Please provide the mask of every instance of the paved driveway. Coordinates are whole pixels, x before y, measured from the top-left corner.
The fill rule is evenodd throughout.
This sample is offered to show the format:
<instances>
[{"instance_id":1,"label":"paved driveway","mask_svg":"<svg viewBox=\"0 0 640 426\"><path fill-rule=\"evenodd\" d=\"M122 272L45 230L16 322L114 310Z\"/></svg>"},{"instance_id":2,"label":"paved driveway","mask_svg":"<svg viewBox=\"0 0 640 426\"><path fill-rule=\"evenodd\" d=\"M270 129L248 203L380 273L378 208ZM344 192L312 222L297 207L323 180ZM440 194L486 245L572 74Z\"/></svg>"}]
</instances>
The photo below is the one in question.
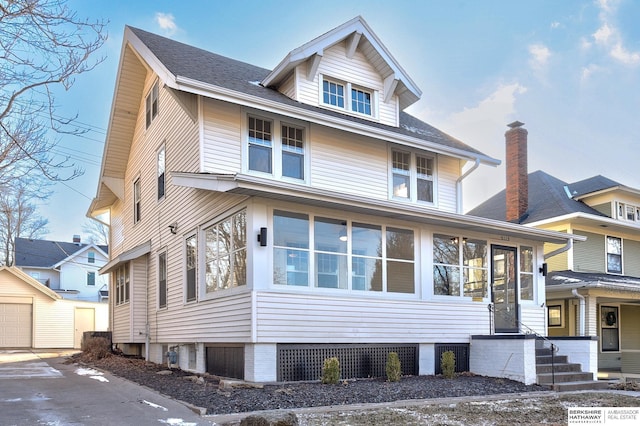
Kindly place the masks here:
<instances>
[{"instance_id":1,"label":"paved driveway","mask_svg":"<svg viewBox=\"0 0 640 426\"><path fill-rule=\"evenodd\" d=\"M74 352L56 351L20 351L0 350L0 425L54 425L58 426L75 425L134 425L138 426L167 424L179 426L212 424L181 403L163 396L155 392L109 374L71 364L64 364L67 355Z\"/></svg>"}]
</instances>

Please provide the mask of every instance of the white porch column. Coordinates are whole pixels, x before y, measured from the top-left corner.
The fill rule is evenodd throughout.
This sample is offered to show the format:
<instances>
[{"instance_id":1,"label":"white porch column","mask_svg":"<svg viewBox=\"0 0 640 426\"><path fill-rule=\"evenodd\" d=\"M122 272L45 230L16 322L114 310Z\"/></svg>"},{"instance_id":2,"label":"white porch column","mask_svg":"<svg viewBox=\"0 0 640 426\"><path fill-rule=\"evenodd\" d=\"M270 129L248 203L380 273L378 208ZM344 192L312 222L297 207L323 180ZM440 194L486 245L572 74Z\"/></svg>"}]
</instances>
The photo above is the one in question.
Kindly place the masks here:
<instances>
[{"instance_id":1,"label":"white porch column","mask_svg":"<svg viewBox=\"0 0 640 426\"><path fill-rule=\"evenodd\" d=\"M251 382L273 382L277 381L277 345L274 343L257 343L253 344L245 344L244 353L245 361L245 380Z\"/></svg>"},{"instance_id":2,"label":"white porch column","mask_svg":"<svg viewBox=\"0 0 640 426\"><path fill-rule=\"evenodd\" d=\"M420 344L418 349L419 355L419 375L435 375L435 344L430 343L428 344Z\"/></svg>"},{"instance_id":3,"label":"white porch column","mask_svg":"<svg viewBox=\"0 0 640 426\"><path fill-rule=\"evenodd\" d=\"M586 314L585 323L585 336L594 336L598 335L597 330L597 321L598 317L597 302L597 297L590 295L585 297L586 306L585 307Z\"/></svg>"}]
</instances>

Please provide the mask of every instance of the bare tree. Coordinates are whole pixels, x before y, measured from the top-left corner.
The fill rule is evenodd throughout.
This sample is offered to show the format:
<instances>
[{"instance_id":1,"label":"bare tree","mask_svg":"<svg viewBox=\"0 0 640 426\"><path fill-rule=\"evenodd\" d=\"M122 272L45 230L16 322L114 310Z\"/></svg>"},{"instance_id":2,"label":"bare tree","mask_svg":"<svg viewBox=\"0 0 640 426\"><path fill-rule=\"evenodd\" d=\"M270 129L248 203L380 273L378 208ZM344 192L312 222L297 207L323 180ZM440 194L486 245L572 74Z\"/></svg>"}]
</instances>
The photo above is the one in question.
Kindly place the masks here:
<instances>
[{"instance_id":1,"label":"bare tree","mask_svg":"<svg viewBox=\"0 0 640 426\"><path fill-rule=\"evenodd\" d=\"M56 114L57 106L52 92L57 86L69 90L76 76L92 69L104 59L89 62L89 56L102 46L106 38L103 32L105 23L101 21L91 22L78 18L75 13L67 7L66 0L0 0L0 187L33 171L53 181L69 180L81 175L83 171L70 163L68 157L55 157L50 151L58 142L47 137L49 130L64 133L84 133L73 125L75 117L62 117Z\"/></svg>"},{"instance_id":2,"label":"bare tree","mask_svg":"<svg viewBox=\"0 0 640 426\"><path fill-rule=\"evenodd\" d=\"M15 238L26 238L35 239L43 237L48 231L46 227L49 221L39 215L34 201L49 196L36 185L31 182L20 181L15 183L9 188L4 188L0 193L0 252L2 256L1 262L8 266L12 266L14 261L14 250ZM38 188L35 193L31 188Z\"/></svg>"},{"instance_id":3,"label":"bare tree","mask_svg":"<svg viewBox=\"0 0 640 426\"><path fill-rule=\"evenodd\" d=\"M90 218L85 221L82 227L83 232L88 235L87 241L90 243L100 245L108 245L109 239L109 227L101 222L100 221Z\"/></svg>"}]
</instances>

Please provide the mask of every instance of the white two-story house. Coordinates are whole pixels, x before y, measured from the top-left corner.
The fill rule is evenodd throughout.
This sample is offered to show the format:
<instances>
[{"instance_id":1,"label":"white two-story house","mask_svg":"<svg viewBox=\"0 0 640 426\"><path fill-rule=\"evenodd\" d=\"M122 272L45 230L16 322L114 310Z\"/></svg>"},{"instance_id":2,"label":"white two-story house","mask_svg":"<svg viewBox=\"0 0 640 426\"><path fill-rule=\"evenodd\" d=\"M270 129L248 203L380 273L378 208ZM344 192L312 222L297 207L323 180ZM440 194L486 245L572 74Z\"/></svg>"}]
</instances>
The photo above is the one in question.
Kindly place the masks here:
<instances>
[{"instance_id":1,"label":"white two-story house","mask_svg":"<svg viewBox=\"0 0 640 426\"><path fill-rule=\"evenodd\" d=\"M136 352L155 362L165 362L167 352L176 353L181 368L256 381L310 380L319 378L323 358L339 356L344 377L383 376L387 352L399 352L405 374L432 374L439 369L439 351L450 347L459 351L458 368L484 371L492 357L481 343L468 347L474 336L544 334L546 329L545 288L541 271L544 242L567 245L573 235L461 214L461 183L478 166L496 166L499 162L403 111L421 98L421 91L360 16L289 52L271 71L126 26L99 184L88 215L108 214L110 229L110 261L100 272L112 274L110 306L113 342L125 352Z\"/></svg>"}]
</instances>

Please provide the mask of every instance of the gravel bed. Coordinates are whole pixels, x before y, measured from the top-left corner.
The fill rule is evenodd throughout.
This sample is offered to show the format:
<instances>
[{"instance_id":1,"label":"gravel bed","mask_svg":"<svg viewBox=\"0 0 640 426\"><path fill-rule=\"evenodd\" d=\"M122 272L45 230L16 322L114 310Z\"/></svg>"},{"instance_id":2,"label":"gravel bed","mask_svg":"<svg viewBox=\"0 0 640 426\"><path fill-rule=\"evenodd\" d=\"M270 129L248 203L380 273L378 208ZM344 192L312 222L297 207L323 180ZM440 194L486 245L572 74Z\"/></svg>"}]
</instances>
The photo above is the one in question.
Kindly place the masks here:
<instances>
[{"instance_id":1,"label":"gravel bed","mask_svg":"<svg viewBox=\"0 0 640 426\"><path fill-rule=\"evenodd\" d=\"M535 385L527 385L514 381L460 373L455 379L446 379L441 376L404 376L399 383L387 382L384 378L348 380L335 385L328 385L317 382L292 382L280 384L266 384L261 388L245 387L221 388L219 378L205 374L197 376L179 369L173 369L169 372L166 366L144 361L140 359L114 355L98 360L79 354L69 358L67 362L78 363L100 369L155 390L163 394L199 407L206 408L207 414L226 414L266 410L367 403L380 403L405 400L545 391L547 387Z\"/></svg>"}]
</instances>

